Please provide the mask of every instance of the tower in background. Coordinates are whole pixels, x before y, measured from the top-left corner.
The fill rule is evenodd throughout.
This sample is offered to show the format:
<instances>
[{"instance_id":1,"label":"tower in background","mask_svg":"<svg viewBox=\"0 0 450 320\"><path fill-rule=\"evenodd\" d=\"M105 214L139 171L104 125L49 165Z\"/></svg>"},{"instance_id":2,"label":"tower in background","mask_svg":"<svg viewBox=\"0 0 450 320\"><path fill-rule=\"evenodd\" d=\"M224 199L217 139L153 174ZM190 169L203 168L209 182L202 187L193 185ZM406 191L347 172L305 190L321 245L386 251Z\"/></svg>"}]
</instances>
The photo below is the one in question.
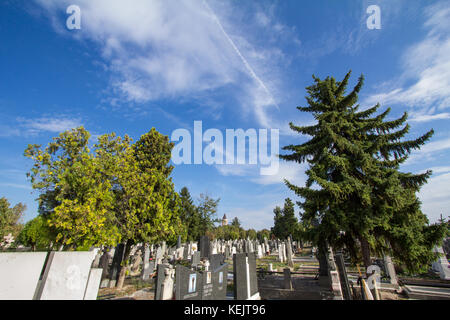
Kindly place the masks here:
<instances>
[{"instance_id":1,"label":"tower in background","mask_svg":"<svg viewBox=\"0 0 450 320\"><path fill-rule=\"evenodd\" d=\"M228 220L226 215L225 213L222 219L222 226L228 225Z\"/></svg>"}]
</instances>

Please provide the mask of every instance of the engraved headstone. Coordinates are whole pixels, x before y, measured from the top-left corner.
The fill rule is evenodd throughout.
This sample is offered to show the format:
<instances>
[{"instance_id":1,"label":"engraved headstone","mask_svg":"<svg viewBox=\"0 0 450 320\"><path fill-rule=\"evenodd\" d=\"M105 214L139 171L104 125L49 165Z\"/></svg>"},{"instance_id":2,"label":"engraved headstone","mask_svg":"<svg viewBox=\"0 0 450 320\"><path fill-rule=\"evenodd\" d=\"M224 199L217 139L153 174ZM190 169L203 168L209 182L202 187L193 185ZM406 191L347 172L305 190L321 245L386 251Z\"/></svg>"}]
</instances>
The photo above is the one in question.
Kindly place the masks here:
<instances>
[{"instance_id":1,"label":"engraved headstone","mask_svg":"<svg viewBox=\"0 0 450 320\"><path fill-rule=\"evenodd\" d=\"M201 291L203 282L203 278L201 273L192 270L181 265L176 265L176 291L175 295L177 300L201 300L202 296L202 292Z\"/></svg>"}]
</instances>

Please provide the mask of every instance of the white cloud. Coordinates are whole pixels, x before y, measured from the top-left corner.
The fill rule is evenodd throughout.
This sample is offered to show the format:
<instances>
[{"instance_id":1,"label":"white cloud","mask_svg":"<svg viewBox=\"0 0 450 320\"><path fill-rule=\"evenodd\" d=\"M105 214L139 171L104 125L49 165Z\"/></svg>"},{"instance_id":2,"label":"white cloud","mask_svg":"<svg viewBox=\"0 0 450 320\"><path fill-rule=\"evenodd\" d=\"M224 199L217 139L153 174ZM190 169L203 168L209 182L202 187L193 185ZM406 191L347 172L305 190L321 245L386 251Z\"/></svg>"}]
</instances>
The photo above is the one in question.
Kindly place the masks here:
<instances>
[{"instance_id":1,"label":"white cloud","mask_svg":"<svg viewBox=\"0 0 450 320\"><path fill-rule=\"evenodd\" d=\"M431 223L435 222L439 219L441 213L445 217L449 216L448 208L450 208L450 172L444 174L433 177L429 180L427 184L423 186L419 194L418 193L419 198L422 202L422 210L428 217Z\"/></svg>"},{"instance_id":2,"label":"white cloud","mask_svg":"<svg viewBox=\"0 0 450 320\"><path fill-rule=\"evenodd\" d=\"M247 177L249 181L253 182L260 185L267 185L284 184L284 179L286 179L290 182L296 185L304 185L307 179L305 172L307 169L307 164L300 164L291 162L287 162L280 160L279 165L279 169L277 173L273 175L260 175L260 167L256 165L217 165L216 168L222 176L238 176Z\"/></svg>"},{"instance_id":3,"label":"white cloud","mask_svg":"<svg viewBox=\"0 0 450 320\"><path fill-rule=\"evenodd\" d=\"M307 178L305 172L307 169L307 164L299 164L297 163L280 161L280 165L277 174L273 175L268 175L264 176L262 175L249 179L258 184L265 185L280 184L284 184L284 179L286 179L291 183L298 185L304 186Z\"/></svg>"},{"instance_id":4,"label":"white cloud","mask_svg":"<svg viewBox=\"0 0 450 320\"><path fill-rule=\"evenodd\" d=\"M408 120L411 122L425 122L435 120L450 119L450 113L441 113L432 115L426 114L414 114L412 118Z\"/></svg>"},{"instance_id":5,"label":"white cloud","mask_svg":"<svg viewBox=\"0 0 450 320\"><path fill-rule=\"evenodd\" d=\"M41 132L52 132L57 133L68 130L78 127L82 125L80 119L71 119L64 117L41 117L43 118L34 119L18 118L17 120L20 126L24 128L23 134L27 135L32 134L37 134Z\"/></svg>"},{"instance_id":6,"label":"white cloud","mask_svg":"<svg viewBox=\"0 0 450 320\"><path fill-rule=\"evenodd\" d=\"M68 130L78 127L82 125L81 119L77 118L70 118L66 116L61 116L45 117L31 119L29 118L19 117L15 119L14 125L11 124L5 125L0 124L0 137L10 137L31 136L39 134L43 132L48 132L57 133Z\"/></svg>"},{"instance_id":7,"label":"white cloud","mask_svg":"<svg viewBox=\"0 0 450 320\"><path fill-rule=\"evenodd\" d=\"M425 39L415 44L406 50L403 56L402 61L404 71L399 78L391 81L391 89L387 91L377 93L371 96L366 100L366 104L372 105L376 103L408 104L415 110L422 115L412 120L419 121L428 121L448 118L449 113L435 113L439 111L450 107L450 39L449 32L450 8L445 1L427 7L424 11L426 19L424 26L428 31ZM399 86L398 83L407 85Z\"/></svg>"},{"instance_id":8,"label":"white cloud","mask_svg":"<svg viewBox=\"0 0 450 320\"><path fill-rule=\"evenodd\" d=\"M92 40L99 45L103 57L112 73L113 102L119 96L122 100L140 103L165 98L181 98L223 88L230 85L236 87L239 94L238 100L247 112L254 112L257 121L264 127L270 127L270 118L266 114L276 107L277 83L277 63L283 60L283 56L277 46L256 47L249 42L250 35L244 35L233 19L238 8L227 2L179 0L134 0L132 5L120 0L79 0L75 3L80 6L82 17L81 30L77 31L75 38ZM73 0L34 0L49 13L55 26L58 17L69 4L73 4ZM278 31L273 28L272 18L261 13L254 21L245 21L263 28L272 28L270 35L290 32L286 28ZM54 27L61 32L62 27Z\"/></svg>"},{"instance_id":9,"label":"white cloud","mask_svg":"<svg viewBox=\"0 0 450 320\"><path fill-rule=\"evenodd\" d=\"M446 138L430 142L422 146L420 150L414 150L411 155L405 163L405 166L422 162L426 161L430 161L434 159L439 156L439 153L450 149L450 138Z\"/></svg>"},{"instance_id":10,"label":"white cloud","mask_svg":"<svg viewBox=\"0 0 450 320\"><path fill-rule=\"evenodd\" d=\"M0 187L12 188L16 189L33 190L31 186L27 185L25 185L14 183L0 183Z\"/></svg>"}]
</instances>

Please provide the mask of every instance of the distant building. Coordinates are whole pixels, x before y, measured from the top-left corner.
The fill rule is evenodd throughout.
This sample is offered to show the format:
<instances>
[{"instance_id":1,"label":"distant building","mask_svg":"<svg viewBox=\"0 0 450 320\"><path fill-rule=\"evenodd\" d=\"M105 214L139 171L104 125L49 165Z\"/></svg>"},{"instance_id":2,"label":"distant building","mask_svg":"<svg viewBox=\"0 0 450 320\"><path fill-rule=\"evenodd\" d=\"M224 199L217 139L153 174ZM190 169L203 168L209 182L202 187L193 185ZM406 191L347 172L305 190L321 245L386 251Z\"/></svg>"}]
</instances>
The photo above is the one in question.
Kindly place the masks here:
<instances>
[{"instance_id":1,"label":"distant building","mask_svg":"<svg viewBox=\"0 0 450 320\"><path fill-rule=\"evenodd\" d=\"M222 219L222 226L228 225L228 220L226 215L225 213Z\"/></svg>"}]
</instances>

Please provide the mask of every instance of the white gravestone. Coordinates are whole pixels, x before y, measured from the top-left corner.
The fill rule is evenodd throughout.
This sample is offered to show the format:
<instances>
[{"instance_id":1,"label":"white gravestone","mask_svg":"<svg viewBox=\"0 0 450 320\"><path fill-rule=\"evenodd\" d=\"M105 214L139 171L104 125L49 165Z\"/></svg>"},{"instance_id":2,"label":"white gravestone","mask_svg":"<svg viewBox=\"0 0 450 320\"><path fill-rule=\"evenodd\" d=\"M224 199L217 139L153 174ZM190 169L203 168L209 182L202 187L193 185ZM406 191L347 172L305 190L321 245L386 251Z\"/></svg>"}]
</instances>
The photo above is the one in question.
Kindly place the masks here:
<instances>
[{"instance_id":1,"label":"white gravestone","mask_svg":"<svg viewBox=\"0 0 450 320\"><path fill-rule=\"evenodd\" d=\"M17 253L0 253L0 300L32 300L34 296L45 261L47 254L46 252L21 252Z\"/></svg>"},{"instance_id":2,"label":"white gravestone","mask_svg":"<svg viewBox=\"0 0 450 320\"><path fill-rule=\"evenodd\" d=\"M42 281L41 287L38 294L38 299L43 300L83 300L91 268L92 263L96 253L95 251L91 251L87 252L51 252Z\"/></svg>"},{"instance_id":3,"label":"white gravestone","mask_svg":"<svg viewBox=\"0 0 450 320\"><path fill-rule=\"evenodd\" d=\"M161 294L162 300L172 300L173 296L173 291L174 283L173 276L174 278L175 269L166 268L165 271L165 278L162 284L162 290Z\"/></svg>"},{"instance_id":4,"label":"white gravestone","mask_svg":"<svg viewBox=\"0 0 450 320\"><path fill-rule=\"evenodd\" d=\"M101 280L103 269L99 268L91 268L89 276L88 281L85 292L84 299L85 300L96 300L98 295L98 292Z\"/></svg>"}]
</instances>

